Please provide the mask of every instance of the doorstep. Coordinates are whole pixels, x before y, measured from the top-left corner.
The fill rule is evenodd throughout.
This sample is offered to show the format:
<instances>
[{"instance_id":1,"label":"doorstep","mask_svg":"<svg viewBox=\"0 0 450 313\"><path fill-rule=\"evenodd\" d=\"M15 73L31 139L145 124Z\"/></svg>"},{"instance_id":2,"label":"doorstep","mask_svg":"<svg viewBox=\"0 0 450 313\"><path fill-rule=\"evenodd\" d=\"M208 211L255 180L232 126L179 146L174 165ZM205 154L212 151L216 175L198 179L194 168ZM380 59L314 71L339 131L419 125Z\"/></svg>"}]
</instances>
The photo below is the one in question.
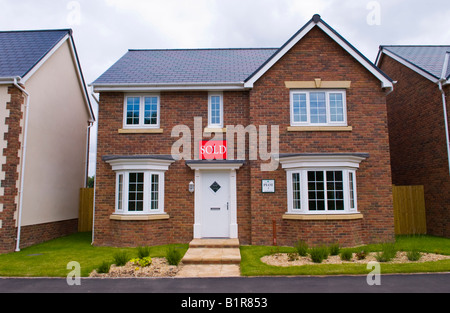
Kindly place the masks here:
<instances>
[{"instance_id":1,"label":"doorstep","mask_svg":"<svg viewBox=\"0 0 450 313\"><path fill-rule=\"evenodd\" d=\"M182 260L182 266L176 277L231 277L240 276L240 264L241 258L238 239L194 239L190 244L188 250Z\"/></svg>"}]
</instances>

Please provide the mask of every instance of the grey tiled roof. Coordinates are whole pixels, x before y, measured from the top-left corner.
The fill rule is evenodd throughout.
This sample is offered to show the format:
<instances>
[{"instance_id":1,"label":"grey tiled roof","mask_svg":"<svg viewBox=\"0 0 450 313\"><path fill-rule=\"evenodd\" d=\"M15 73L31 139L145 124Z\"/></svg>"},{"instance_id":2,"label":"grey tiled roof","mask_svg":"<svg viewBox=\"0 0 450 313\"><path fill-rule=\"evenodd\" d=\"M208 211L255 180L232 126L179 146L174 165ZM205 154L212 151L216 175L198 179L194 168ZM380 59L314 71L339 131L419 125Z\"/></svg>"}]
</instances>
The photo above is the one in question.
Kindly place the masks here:
<instances>
[{"instance_id":1,"label":"grey tiled roof","mask_svg":"<svg viewBox=\"0 0 450 313\"><path fill-rule=\"evenodd\" d=\"M248 49L187 49L165 50L129 50L124 56L92 84L173 84L194 83L238 83L244 81L279 49L273 48L250 48Z\"/></svg>"},{"instance_id":2,"label":"grey tiled roof","mask_svg":"<svg viewBox=\"0 0 450 313\"><path fill-rule=\"evenodd\" d=\"M53 30L31 31L14 31L0 32L0 77L13 77L18 76L23 77L66 35L72 31L67 29L68 30Z\"/></svg>"},{"instance_id":3,"label":"grey tiled roof","mask_svg":"<svg viewBox=\"0 0 450 313\"><path fill-rule=\"evenodd\" d=\"M411 63L417 67L427 72L438 79L441 78L442 71L444 64L445 55L448 50L450 53L450 46L418 46L409 45L405 46L382 46L382 48L391 52ZM450 61L446 70L445 75L447 79L450 75Z\"/></svg>"}]
</instances>

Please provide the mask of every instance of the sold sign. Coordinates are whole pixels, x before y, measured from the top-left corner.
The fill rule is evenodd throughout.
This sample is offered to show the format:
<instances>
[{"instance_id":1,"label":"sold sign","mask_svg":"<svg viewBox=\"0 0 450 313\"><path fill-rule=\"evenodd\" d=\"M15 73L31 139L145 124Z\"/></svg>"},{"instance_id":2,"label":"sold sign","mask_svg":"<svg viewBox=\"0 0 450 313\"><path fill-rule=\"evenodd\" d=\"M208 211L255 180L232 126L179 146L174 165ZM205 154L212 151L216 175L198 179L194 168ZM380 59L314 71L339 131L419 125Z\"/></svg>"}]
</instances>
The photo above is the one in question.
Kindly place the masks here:
<instances>
[{"instance_id":1,"label":"sold sign","mask_svg":"<svg viewBox=\"0 0 450 313\"><path fill-rule=\"evenodd\" d=\"M201 141L200 144L200 156L201 160L226 160L227 158L227 142L225 141L216 141L212 140L214 141Z\"/></svg>"}]
</instances>

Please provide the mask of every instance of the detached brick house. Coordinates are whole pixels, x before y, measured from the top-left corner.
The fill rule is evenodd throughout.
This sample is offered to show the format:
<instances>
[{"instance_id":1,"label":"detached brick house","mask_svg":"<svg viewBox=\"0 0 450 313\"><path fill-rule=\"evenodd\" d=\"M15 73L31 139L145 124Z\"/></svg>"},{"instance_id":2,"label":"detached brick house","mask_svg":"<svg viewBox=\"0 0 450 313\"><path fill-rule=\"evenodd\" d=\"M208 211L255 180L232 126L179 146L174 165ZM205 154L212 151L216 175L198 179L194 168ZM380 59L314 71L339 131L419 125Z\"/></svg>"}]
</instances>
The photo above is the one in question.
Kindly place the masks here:
<instances>
[{"instance_id":1,"label":"detached brick house","mask_svg":"<svg viewBox=\"0 0 450 313\"><path fill-rule=\"evenodd\" d=\"M423 185L426 206L427 234L450 237L450 157L448 121L450 117L447 102L450 91L450 64L449 60L450 52L450 46L381 46L378 54L377 63L380 68L396 81L396 90L387 97L393 183L397 185Z\"/></svg>"},{"instance_id":2,"label":"detached brick house","mask_svg":"<svg viewBox=\"0 0 450 313\"><path fill-rule=\"evenodd\" d=\"M338 242L346 246L394 240L394 228L386 101L386 94L393 89L392 81L319 17L315 16L279 49L229 49L131 50L92 84L95 92L100 94L94 237L94 245L132 246L190 242L194 238L239 238L241 244L272 244L275 237L278 245L291 245L301 238L311 244ZM247 132L245 147L238 130ZM173 151L183 152L181 157Z\"/></svg>"},{"instance_id":3,"label":"detached brick house","mask_svg":"<svg viewBox=\"0 0 450 313\"><path fill-rule=\"evenodd\" d=\"M89 125L93 124L94 118L75 47L71 29L55 30L15 31L0 32L0 158L1 162L0 177L0 253L17 251L24 247L65 235L77 232L80 188L84 187L86 180Z\"/></svg>"}]
</instances>

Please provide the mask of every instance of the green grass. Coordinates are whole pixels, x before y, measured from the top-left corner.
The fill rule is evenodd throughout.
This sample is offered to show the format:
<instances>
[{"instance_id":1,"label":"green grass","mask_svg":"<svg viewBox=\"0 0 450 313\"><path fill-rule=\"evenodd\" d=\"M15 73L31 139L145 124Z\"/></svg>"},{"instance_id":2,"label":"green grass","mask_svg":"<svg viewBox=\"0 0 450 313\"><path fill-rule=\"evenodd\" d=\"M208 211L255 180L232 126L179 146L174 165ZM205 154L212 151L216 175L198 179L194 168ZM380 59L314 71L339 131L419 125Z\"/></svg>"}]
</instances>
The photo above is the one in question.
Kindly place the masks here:
<instances>
[{"instance_id":1,"label":"green grass","mask_svg":"<svg viewBox=\"0 0 450 313\"><path fill-rule=\"evenodd\" d=\"M81 277L87 277L96 268L105 262L113 263L114 256L121 252L127 253L130 258L138 257L138 248L92 247L91 242L91 233L78 233L24 249L20 252L0 255L0 277L66 277L72 269L67 269L67 264L72 261L80 262L81 268ZM261 257L275 253L289 253L296 252L295 247L249 246L241 246L241 273L245 276L300 275L313 275L368 274L371 270L366 268L367 264L319 264L299 266L283 267L270 266L261 262ZM397 236L395 246L398 251L407 251L414 248L421 252L436 253L450 255L450 239L430 236ZM446 272L450 271L450 259L436 262L396 264L381 263L381 273ZM149 257L165 257L167 249L174 246L179 248L183 256L188 249L188 245L171 245L148 247ZM381 251L382 244L364 246L371 251ZM361 248L353 248L353 253Z\"/></svg>"},{"instance_id":2,"label":"green grass","mask_svg":"<svg viewBox=\"0 0 450 313\"><path fill-rule=\"evenodd\" d=\"M368 274L372 269L367 269L367 264L319 264L298 266L282 267L268 265L260 261L261 257L275 253L284 253L297 252L293 247L252 246L241 246L241 253L242 260L241 265L241 273L245 276L265 276L288 275L346 275ZM396 240L395 247L400 251L408 251L412 246L422 252L450 255L450 239L430 236L398 236ZM419 263L391 264L381 263L381 273L408 273L431 272L446 272L450 271L450 260L442 260L442 261ZM381 251L382 244L366 245L365 247L372 251ZM358 248L354 248L352 252L358 251Z\"/></svg>"},{"instance_id":3,"label":"green grass","mask_svg":"<svg viewBox=\"0 0 450 313\"><path fill-rule=\"evenodd\" d=\"M113 263L115 254L119 252L126 252L130 258L138 257L138 248L132 248L94 247L91 244L91 233L80 233L73 235L57 239L21 250L23 251L8 254L0 255L0 277L66 277L72 269L67 270L67 264L73 260L81 264L81 277L87 277L96 268L100 266L105 261ZM150 247L149 257L165 257L167 249L170 245ZM188 249L188 245L174 245L181 248L183 256Z\"/></svg>"}]
</instances>

